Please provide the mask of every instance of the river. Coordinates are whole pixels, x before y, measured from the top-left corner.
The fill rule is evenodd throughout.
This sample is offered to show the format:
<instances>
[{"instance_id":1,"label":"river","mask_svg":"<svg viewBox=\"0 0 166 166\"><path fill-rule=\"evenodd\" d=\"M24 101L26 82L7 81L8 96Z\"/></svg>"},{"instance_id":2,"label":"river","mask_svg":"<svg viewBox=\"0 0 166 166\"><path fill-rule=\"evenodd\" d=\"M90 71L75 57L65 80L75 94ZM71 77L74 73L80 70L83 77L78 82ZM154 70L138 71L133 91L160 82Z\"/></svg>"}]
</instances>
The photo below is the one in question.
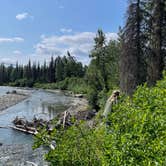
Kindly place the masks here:
<instances>
[{"instance_id":1,"label":"river","mask_svg":"<svg viewBox=\"0 0 166 166\"><path fill-rule=\"evenodd\" d=\"M66 96L61 92L52 93L44 90L32 90L31 96L25 100L7 109L0 113L0 126L5 126L12 125L12 120L17 116L22 117L26 117L26 119L31 120L34 116L34 115L40 118L47 119L45 120L51 119L56 116L57 113L63 111L68 108L69 104L71 101L71 97ZM4 129L0 128L0 143L7 144L31 144L33 143L33 139L31 135L25 134L21 132L13 130L14 129ZM0 87L0 96L2 96L6 94L6 92L14 89L16 88L10 87Z\"/></svg>"}]
</instances>

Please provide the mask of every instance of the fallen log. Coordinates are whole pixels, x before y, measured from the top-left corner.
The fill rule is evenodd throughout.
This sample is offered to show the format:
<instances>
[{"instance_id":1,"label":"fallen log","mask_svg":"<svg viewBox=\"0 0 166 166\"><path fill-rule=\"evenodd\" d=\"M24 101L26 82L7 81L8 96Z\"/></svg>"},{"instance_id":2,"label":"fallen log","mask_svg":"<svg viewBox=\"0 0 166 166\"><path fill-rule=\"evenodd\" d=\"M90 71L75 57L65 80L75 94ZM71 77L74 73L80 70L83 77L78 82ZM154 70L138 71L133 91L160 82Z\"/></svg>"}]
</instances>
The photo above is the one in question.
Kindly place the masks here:
<instances>
[{"instance_id":1,"label":"fallen log","mask_svg":"<svg viewBox=\"0 0 166 166\"><path fill-rule=\"evenodd\" d=\"M15 125L15 127L27 130L28 131L36 132L35 131L37 130L33 127L31 127L19 125Z\"/></svg>"},{"instance_id":2,"label":"fallen log","mask_svg":"<svg viewBox=\"0 0 166 166\"><path fill-rule=\"evenodd\" d=\"M37 133L36 129L35 131L27 130L23 128L20 128L23 126L8 126L11 128L15 130L23 132L29 134L36 135Z\"/></svg>"},{"instance_id":3,"label":"fallen log","mask_svg":"<svg viewBox=\"0 0 166 166\"><path fill-rule=\"evenodd\" d=\"M23 132L30 134L33 134L34 135L38 133L37 130L37 128L46 126L48 129L49 131L49 122L45 121L42 119L37 119L35 116L34 118L31 122L26 120L25 118L19 118L18 116L12 121L14 125L15 126L10 126L10 128Z\"/></svg>"}]
</instances>

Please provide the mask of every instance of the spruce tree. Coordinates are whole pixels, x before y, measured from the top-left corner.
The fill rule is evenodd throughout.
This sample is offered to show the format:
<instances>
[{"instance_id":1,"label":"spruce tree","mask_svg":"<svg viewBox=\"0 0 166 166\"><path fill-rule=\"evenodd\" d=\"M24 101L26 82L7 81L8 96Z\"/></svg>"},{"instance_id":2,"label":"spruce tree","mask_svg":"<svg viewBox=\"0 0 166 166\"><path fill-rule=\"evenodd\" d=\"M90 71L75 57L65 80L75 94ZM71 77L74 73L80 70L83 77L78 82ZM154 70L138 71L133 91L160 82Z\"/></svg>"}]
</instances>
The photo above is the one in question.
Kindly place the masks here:
<instances>
[{"instance_id":1,"label":"spruce tree","mask_svg":"<svg viewBox=\"0 0 166 166\"><path fill-rule=\"evenodd\" d=\"M141 4L140 0L131 0L129 6L127 13L127 19L126 24L122 31L121 32L121 47L120 68L120 86L122 91L130 95L132 95L133 92L137 86L138 85L146 81L146 69L143 52L143 36L144 36L142 32L142 19L143 21L142 13Z\"/></svg>"},{"instance_id":2,"label":"spruce tree","mask_svg":"<svg viewBox=\"0 0 166 166\"><path fill-rule=\"evenodd\" d=\"M162 72L164 68L164 61L166 54L166 12L165 7L166 9L166 1L164 0L153 0L151 3L151 12L148 13L151 13L150 21L151 23L151 31L149 39L150 39L150 53L148 61L148 84L151 85L155 85L156 81L162 78Z\"/></svg>"}]
</instances>

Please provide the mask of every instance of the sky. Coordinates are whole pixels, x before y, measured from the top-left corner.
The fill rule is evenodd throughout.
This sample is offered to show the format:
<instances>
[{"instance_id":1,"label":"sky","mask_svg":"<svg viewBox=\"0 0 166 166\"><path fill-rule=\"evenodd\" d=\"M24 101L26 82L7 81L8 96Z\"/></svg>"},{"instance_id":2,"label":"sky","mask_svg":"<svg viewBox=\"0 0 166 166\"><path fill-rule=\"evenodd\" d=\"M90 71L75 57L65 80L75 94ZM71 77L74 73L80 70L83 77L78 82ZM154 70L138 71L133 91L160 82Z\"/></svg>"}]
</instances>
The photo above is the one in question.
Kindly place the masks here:
<instances>
[{"instance_id":1,"label":"sky","mask_svg":"<svg viewBox=\"0 0 166 166\"><path fill-rule=\"evenodd\" d=\"M89 60L88 56L94 44L94 38L98 29L102 29L105 33L107 40L113 39L117 39L117 34L119 27L124 25L124 17L127 6L127 0L0 0L0 63L11 64L15 64L17 60L21 64L26 64L29 60L43 62L44 60L49 61L51 56L64 56L68 50L78 61L80 61L84 64L88 64Z\"/></svg>"}]
</instances>

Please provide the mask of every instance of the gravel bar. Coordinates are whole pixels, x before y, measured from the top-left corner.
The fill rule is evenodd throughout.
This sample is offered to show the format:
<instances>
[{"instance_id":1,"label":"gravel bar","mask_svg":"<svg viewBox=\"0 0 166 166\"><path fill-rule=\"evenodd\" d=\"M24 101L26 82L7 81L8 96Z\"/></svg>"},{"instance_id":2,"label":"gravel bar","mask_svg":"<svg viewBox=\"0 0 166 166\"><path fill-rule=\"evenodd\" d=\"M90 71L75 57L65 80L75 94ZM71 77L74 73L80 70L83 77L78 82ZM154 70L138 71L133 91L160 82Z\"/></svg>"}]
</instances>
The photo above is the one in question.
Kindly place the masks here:
<instances>
[{"instance_id":1,"label":"gravel bar","mask_svg":"<svg viewBox=\"0 0 166 166\"><path fill-rule=\"evenodd\" d=\"M7 94L0 97L0 112L12 106L17 104L22 101L26 99L30 96L31 92L32 91L26 91L28 90L24 91L26 90L20 90L22 91L17 91L17 93L15 94Z\"/></svg>"}]
</instances>

